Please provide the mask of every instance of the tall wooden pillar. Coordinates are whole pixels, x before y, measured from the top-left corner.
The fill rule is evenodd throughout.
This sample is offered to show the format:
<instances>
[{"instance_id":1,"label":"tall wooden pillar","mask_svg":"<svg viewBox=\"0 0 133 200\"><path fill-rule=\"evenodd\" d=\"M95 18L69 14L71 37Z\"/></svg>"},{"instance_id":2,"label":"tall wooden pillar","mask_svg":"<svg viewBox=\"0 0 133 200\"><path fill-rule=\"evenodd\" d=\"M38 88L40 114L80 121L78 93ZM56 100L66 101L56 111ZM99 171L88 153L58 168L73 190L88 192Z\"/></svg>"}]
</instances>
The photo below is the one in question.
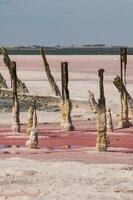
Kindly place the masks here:
<instances>
[{"instance_id":1,"label":"tall wooden pillar","mask_svg":"<svg viewBox=\"0 0 133 200\"><path fill-rule=\"evenodd\" d=\"M73 130L74 128L73 123L72 125L71 115L72 105L69 94L68 85L68 79L69 81L68 74L68 63L66 62L62 62L61 65L61 73L62 89L61 106L61 125L62 129L66 131Z\"/></svg>"},{"instance_id":2,"label":"tall wooden pillar","mask_svg":"<svg viewBox=\"0 0 133 200\"><path fill-rule=\"evenodd\" d=\"M16 62L11 62L11 71L12 69L11 74L12 74L11 79L13 91L13 97L12 112L12 131L16 133L16 132L20 132L20 127L19 112L19 103L17 93L17 79L16 66Z\"/></svg>"},{"instance_id":3,"label":"tall wooden pillar","mask_svg":"<svg viewBox=\"0 0 133 200\"><path fill-rule=\"evenodd\" d=\"M107 135L106 136L107 129L106 125L107 127L106 111L106 106L104 93L103 76L104 71L103 69L99 69L98 72L99 79L100 93L100 99L98 101L97 119L97 132L96 149L99 151L106 151L108 146Z\"/></svg>"},{"instance_id":4,"label":"tall wooden pillar","mask_svg":"<svg viewBox=\"0 0 133 200\"><path fill-rule=\"evenodd\" d=\"M120 99L121 106L120 107L121 111L120 109L120 116L119 123L118 127L121 128L128 128L130 123L129 124L128 113L128 109L127 94L123 92L125 91L121 90ZM121 48L120 51L120 77L122 82L126 89L126 77L127 61L127 49L125 48Z\"/></svg>"}]
</instances>

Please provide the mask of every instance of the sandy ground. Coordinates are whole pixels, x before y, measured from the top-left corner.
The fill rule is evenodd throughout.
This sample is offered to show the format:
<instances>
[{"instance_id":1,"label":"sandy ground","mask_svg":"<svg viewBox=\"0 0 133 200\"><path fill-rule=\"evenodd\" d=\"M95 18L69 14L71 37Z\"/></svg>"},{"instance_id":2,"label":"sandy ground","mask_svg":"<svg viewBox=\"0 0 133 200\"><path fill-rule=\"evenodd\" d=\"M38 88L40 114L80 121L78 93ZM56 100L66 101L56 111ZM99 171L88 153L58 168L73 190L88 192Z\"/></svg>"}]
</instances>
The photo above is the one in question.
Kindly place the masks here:
<instances>
[{"instance_id":1,"label":"sandy ground","mask_svg":"<svg viewBox=\"0 0 133 200\"><path fill-rule=\"evenodd\" d=\"M75 162L43 162L31 160L16 158L10 158L0 162L0 199L19 200L37 200L46 200L44 199L52 200L56 200L60 199L65 200L70 200L74 199L81 200L93 199L98 200L103 199L116 200L132 200L133 194L133 182L132 178L133 174L133 167L129 165L111 164L106 165L96 164L88 165L83 163Z\"/></svg>"},{"instance_id":2,"label":"sandy ground","mask_svg":"<svg viewBox=\"0 0 133 200\"><path fill-rule=\"evenodd\" d=\"M22 131L21 135L12 135L10 128L11 120L11 112L0 112L0 138L1 144L20 145L19 148L14 149L0 146L0 200L6 199L13 200L46 200L54 200L59 199L66 200L79 199L83 200L92 199L97 200L101 199L118 200L133 200L133 183L132 179L133 171L133 128L125 130L117 131L110 135L111 145L108 152L99 154L94 150L96 135L95 116L88 112L87 107L73 107L72 116L76 129L74 133L68 137L61 137L60 127L53 123L60 122L60 113L57 111L53 112L45 110L41 111L37 111L39 123L42 123L39 127L40 149L30 152L25 147L25 137L23 133L25 132L25 125ZM51 67L52 72L60 88L60 61L69 61L69 75L70 79L69 84L70 95L72 99L78 99L87 101L88 95L87 91L90 90L95 94L96 100L99 96L99 89L97 71L101 67L105 69L105 92L107 107L111 108L113 116L114 125L117 129L117 124L119 112L119 102L120 98L118 93L112 82L115 76L119 74L119 56L48 56L48 61ZM11 56L12 60L17 61L18 75L26 84L29 90L33 93L41 95L51 95L51 91L43 68L43 64L40 56ZM133 56L128 56L127 81L127 86L129 93L133 94L132 80L133 74ZM9 87L10 81L8 72L4 65L0 56L0 66L2 75L6 78ZM27 112L21 112L21 123L26 124L27 120ZM71 144L71 150L66 148L67 144ZM0 107L3 107L3 101L0 101ZM74 148L73 144L81 148ZM58 147L62 145L63 151ZM57 146L59 149L53 149ZM47 125L45 123L51 123Z\"/></svg>"}]
</instances>

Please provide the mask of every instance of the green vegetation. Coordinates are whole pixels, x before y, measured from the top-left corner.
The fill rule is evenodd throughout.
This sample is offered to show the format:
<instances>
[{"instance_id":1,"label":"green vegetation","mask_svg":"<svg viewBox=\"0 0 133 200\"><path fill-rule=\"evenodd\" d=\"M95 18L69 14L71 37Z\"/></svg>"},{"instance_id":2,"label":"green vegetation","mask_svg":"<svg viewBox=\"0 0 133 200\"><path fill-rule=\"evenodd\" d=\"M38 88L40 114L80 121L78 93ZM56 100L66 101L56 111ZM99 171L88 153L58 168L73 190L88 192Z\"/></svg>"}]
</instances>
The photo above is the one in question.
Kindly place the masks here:
<instances>
[{"instance_id":1,"label":"green vegetation","mask_svg":"<svg viewBox=\"0 0 133 200\"><path fill-rule=\"evenodd\" d=\"M66 46L61 46L57 45L59 46L48 47L44 47L45 51L47 55L119 55L120 53L120 46L113 46L97 45L87 45L75 46L73 45L68 47ZM34 45L32 46L28 46L10 47L6 47L9 54L12 55L40 55L40 46L36 46ZM129 47L127 48L129 56L130 55L133 55L133 47Z\"/></svg>"}]
</instances>

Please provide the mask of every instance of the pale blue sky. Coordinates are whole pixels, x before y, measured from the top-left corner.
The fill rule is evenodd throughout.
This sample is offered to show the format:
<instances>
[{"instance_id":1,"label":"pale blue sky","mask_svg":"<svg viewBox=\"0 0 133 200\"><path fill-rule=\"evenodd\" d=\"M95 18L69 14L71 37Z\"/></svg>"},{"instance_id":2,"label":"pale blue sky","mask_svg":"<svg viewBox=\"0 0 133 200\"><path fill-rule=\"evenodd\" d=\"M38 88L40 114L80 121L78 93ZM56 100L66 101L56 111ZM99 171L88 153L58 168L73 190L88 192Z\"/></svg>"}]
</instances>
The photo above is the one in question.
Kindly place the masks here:
<instances>
[{"instance_id":1,"label":"pale blue sky","mask_svg":"<svg viewBox=\"0 0 133 200\"><path fill-rule=\"evenodd\" d=\"M89 44L102 43L118 45L133 45L133 0L0 0L0 45L30 45L34 44L41 45L54 45Z\"/></svg>"}]
</instances>

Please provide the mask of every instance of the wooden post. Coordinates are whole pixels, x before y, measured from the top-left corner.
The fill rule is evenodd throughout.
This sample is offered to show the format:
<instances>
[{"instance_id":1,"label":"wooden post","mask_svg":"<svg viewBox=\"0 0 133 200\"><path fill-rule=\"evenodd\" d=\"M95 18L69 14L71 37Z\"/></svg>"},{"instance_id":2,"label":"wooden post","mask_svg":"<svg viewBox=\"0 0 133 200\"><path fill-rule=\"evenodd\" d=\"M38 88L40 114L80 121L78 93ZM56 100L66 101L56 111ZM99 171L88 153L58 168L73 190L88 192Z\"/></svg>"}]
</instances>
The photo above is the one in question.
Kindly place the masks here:
<instances>
[{"instance_id":1,"label":"wooden post","mask_svg":"<svg viewBox=\"0 0 133 200\"><path fill-rule=\"evenodd\" d=\"M88 89L88 93L89 97L88 95L89 98L88 99L89 111L91 111L91 112L96 114L97 113L98 105L96 101L93 93L89 90Z\"/></svg>"},{"instance_id":2,"label":"wooden post","mask_svg":"<svg viewBox=\"0 0 133 200\"><path fill-rule=\"evenodd\" d=\"M57 85L55 80L52 74L51 75L50 67L47 60L45 53L44 48L41 48L40 50L43 60L44 66L48 80L52 91L53 95L61 97L60 91L58 85Z\"/></svg>"},{"instance_id":3,"label":"wooden post","mask_svg":"<svg viewBox=\"0 0 133 200\"><path fill-rule=\"evenodd\" d=\"M17 93L17 79L16 66L16 62L11 62L12 76L12 82L13 94L13 98L12 113L12 131L16 133L16 132L20 132L20 127L19 112L19 103Z\"/></svg>"},{"instance_id":4,"label":"wooden post","mask_svg":"<svg viewBox=\"0 0 133 200\"><path fill-rule=\"evenodd\" d=\"M108 109L107 112L107 129L109 132L113 132L113 124L111 112L111 109Z\"/></svg>"},{"instance_id":5,"label":"wooden post","mask_svg":"<svg viewBox=\"0 0 133 200\"><path fill-rule=\"evenodd\" d=\"M120 109L121 108L119 123L118 127L121 128L128 128L130 123L129 124L128 114L128 110L127 95L122 89L121 92L120 99L121 105ZM126 89L126 76L127 60L127 49L125 48L121 48L120 51L120 77L122 82Z\"/></svg>"},{"instance_id":6,"label":"wooden post","mask_svg":"<svg viewBox=\"0 0 133 200\"><path fill-rule=\"evenodd\" d=\"M33 118L34 110L33 106L30 106L28 110L28 119L26 132L26 136L29 136L33 125Z\"/></svg>"},{"instance_id":7,"label":"wooden post","mask_svg":"<svg viewBox=\"0 0 133 200\"><path fill-rule=\"evenodd\" d=\"M11 86L12 84L12 71L11 66L11 64L12 66L11 61L8 54L7 50L4 48L0 48L0 52L3 56L3 60L8 69L11 79ZM25 83L21 81L18 77L16 77L17 81L17 89L19 92L28 93L29 92L27 87L26 87Z\"/></svg>"},{"instance_id":8,"label":"wooden post","mask_svg":"<svg viewBox=\"0 0 133 200\"><path fill-rule=\"evenodd\" d=\"M106 151L108 146L108 142L106 132L107 132L107 128L106 125L107 127L106 112L106 106L104 94L103 77L104 70L103 69L99 69L98 71L98 75L100 79L99 83L100 89L100 98L98 102L98 106L97 119L97 134L96 149L99 151Z\"/></svg>"},{"instance_id":9,"label":"wooden post","mask_svg":"<svg viewBox=\"0 0 133 200\"><path fill-rule=\"evenodd\" d=\"M62 90L61 107L61 126L65 131L74 130L74 127L71 120L71 116L72 104L69 96L68 83L69 78L68 77L68 63L66 62L62 62L61 65L61 72L62 86Z\"/></svg>"},{"instance_id":10,"label":"wooden post","mask_svg":"<svg viewBox=\"0 0 133 200\"><path fill-rule=\"evenodd\" d=\"M8 87L6 81L0 72L0 88L7 88L8 90Z\"/></svg>"},{"instance_id":11,"label":"wooden post","mask_svg":"<svg viewBox=\"0 0 133 200\"><path fill-rule=\"evenodd\" d=\"M133 100L131 96L128 92L123 83L121 80L122 79L118 76L115 77L113 82L116 87L120 93L122 92L127 93L125 95L127 96L127 100L128 106L130 113L130 114L133 119Z\"/></svg>"},{"instance_id":12,"label":"wooden post","mask_svg":"<svg viewBox=\"0 0 133 200\"><path fill-rule=\"evenodd\" d=\"M37 121L36 106L36 98L38 97L35 97L34 101L34 105L30 105L30 106L28 110L28 119L26 132L26 136L29 136L32 128L33 126L33 117L35 111L35 118L36 116L35 122L37 127Z\"/></svg>"},{"instance_id":13,"label":"wooden post","mask_svg":"<svg viewBox=\"0 0 133 200\"><path fill-rule=\"evenodd\" d=\"M26 146L32 149L37 148L38 144L38 140L37 125L37 120L36 105L36 99L34 100L34 104L33 119L32 126L30 130L29 140L26 141Z\"/></svg>"}]
</instances>

